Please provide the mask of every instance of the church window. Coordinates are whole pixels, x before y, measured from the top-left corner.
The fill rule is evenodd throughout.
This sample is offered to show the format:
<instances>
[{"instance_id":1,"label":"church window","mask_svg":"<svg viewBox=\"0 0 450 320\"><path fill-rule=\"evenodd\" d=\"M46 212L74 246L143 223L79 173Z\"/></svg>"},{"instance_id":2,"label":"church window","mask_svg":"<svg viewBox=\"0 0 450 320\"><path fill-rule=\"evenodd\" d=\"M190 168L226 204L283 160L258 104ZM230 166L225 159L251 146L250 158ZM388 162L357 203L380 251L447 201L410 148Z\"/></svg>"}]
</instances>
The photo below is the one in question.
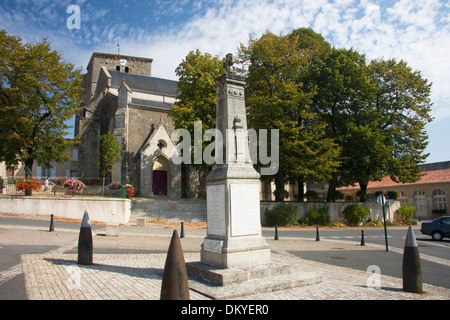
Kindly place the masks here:
<instances>
[{"instance_id":1,"label":"church window","mask_svg":"<svg viewBox=\"0 0 450 320\"><path fill-rule=\"evenodd\" d=\"M129 71L129 67L127 67L129 66L125 67L125 72L128 73Z\"/></svg>"},{"instance_id":2,"label":"church window","mask_svg":"<svg viewBox=\"0 0 450 320\"><path fill-rule=\"evenodd\" d=\"M120 71L120 66L118 64L116 67L116 71Z\"/></svg>"}]
</instances>

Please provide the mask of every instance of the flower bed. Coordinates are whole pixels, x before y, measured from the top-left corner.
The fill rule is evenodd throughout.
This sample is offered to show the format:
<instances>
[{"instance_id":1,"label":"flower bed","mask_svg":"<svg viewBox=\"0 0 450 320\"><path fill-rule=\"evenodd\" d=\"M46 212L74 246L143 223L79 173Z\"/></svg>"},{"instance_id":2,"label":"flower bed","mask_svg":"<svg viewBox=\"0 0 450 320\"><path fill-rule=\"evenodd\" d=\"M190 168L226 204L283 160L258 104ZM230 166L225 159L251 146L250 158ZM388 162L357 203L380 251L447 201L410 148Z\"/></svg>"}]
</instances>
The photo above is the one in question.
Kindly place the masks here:
<instances>
[{"instance_id":1,"label":"flower bed","mask_svg":"<svg viewBox=\"0 0 450 320\"><path fill-rule=\"evenodd\" d=\"M24 190L26 195L31 195L31 191L34 190L40 190L42 183L36 179L32 177L22 177L15 183L16 189L17 191L21 191Z\"/></svg>"},{"instance_id":2,"label":"flower bed","mask_svg":"<svg viewBox=\"0 0 450 320\"><path fill-rule=\"evenodd\" d=\"M122 187L122 185L118 182L113 182L109 184L108 183L107 187L112 190L114 190L121 189Z\"/></svg>"},{"instance_id":3,"label":"flower bed","mask_svg":"<svg viewBox=\"0 0 450 320\"><path fill-rule=\"evenodd\" d=\"M133 187L132 186L128 184L127 186L126 184L126 196L127 198L131 198L134 194L134 192L135 192Z\"/></svg>"},{"instance_id":4,"label":"flower bed","mask_svg":"<svg viewBox=\"0 0 450 320\"><path fill-rule=\"evenodd\" d=\"M73 192L77 191L81 192L85 187L85 184L78 180L74 178L72 178L67 180L66 180L63 185L64 187Z\"/></svg>"}]
</instances>

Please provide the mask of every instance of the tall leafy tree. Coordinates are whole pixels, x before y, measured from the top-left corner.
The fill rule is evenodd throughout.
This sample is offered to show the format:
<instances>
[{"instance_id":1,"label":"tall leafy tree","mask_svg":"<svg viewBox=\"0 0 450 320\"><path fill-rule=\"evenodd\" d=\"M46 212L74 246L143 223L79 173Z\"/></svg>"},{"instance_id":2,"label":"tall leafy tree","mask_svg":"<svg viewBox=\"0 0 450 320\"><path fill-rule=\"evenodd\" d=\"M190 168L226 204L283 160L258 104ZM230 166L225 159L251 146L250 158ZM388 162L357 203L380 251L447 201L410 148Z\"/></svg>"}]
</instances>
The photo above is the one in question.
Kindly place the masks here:
<instances>
[{"instance_id":1,"label":"tall leafy tree","mask_svg":"<svg viewBox=\"0 0 450 320\"><path fill-rule=\"evenodd\" d=\"M381 151L373 139L379 137L376 114L370 110L370 102L373 96L374 90L368 79L368 72L364 56L351 49L342 49L332 48L323 53L308 70L305 79L309 86L317 86L317 92L312 101L312 107L326 124L326 131L327 137L332 138L341 148L340 160L341 164L333 174L329 182L329 189L326 201L335 201L336 188L342 184L351 184L368 179L379 178L376 174L370 171L373 167L371 165L375 158L371 156Z\"/></svg>"},{"instance_id":2,"label":"tall leafy tree","mask_svg":"<svg viewBox=\"0 0 450 320\"><path fill-rule=\"evenodd\" d=\"M432 121L431 111L432 103L430 98L432 85L427 79L423 78L420 71L414 70L403 60L398 62L394 59L385 60L379 59L372 61L370 65L370 78L376 89L375 98L372 104L373 108L379 112L382 120L381 127L387 135L392 148L392 152L387 165L387 173L395 182L417 182L420 178L420 169L419 164L423 163L428 155L424 151L428 143L428 136L424 126Z\"/></svg>"},{"instance_id":3,"label":"tall leafy tree","mask_svg":"<svg viewBox=\"0 0 450 320\"><path fill-rule=\"evenodd\" d=\"M347 159L344 163L344 180L347 184L358 183L360 187L360 200L365 201L366 191L369 181L380 181L384 176L390 176L393 181L400 182L415 182L420 179L420 169L419 164L423 163L427 156L424 152L428 142L425 127L432 119L430 114L431 108L430 94L431 86L421 75L419 71L413 71L403 60L397 63L395 59L386 60L379 59L371 62L368 68L368 79L373 93L365 99L366 103L359 105L359 109L352 121L347 125L346 142Z\"/></svg>"},{"instance_id":4,"label":"tall leafy tree","mask_svg":"<svg viewBox=\"0 0 450 320\"><path fill-rule=\"evenodd\" d=\"M176 73L179 78L178 85L179 94L177 100L169 114L173 120L176 128L187 129L194 138L194 121L201 121L202 125L202 136L207 129L215 128L216 114L216 92L215 79L222 75L225 71L223 64L223 59L208 53L201 53L198 49L189 53L176 69ZM197 168L207 168L208 164L203 163L196 164ZM194 141L191 141L194 147ZM203 144L202 148L206 147Z\"/></svg>"},{"instance_id":5,"label":"tall leafy tree","mask_svg":"<svg viewBox=\"0 0 450 320\"><path fill-rule=\"evenodd\" d=\"M4 161L7 166L15 166L20 162L24 163L26 176L30 177L34 161L43 166L50 167L51 161L62 162L68 160L67 148L77 143L76 139L70 140L64 138L69 132L70 127L66 122L77 114L80 103L79 97L81 92L80 79L81 69L75 69L73 64L64 62L61 53L51 50L49 42L45 39L41 42L22 44L22 40L18 37L8 35L5 30L0 30L0 161Z\"/></svg>"},{"instance_id":6,"label":"tall leafy tree","mask_svg":"<svg viewBox=\"0 0 450 320\"><path fill-rule=\"evenodd\" d=\"M361 201L365 201L366 187L370 181L378 181L387 175L400 182L410 182L417 181L420 170L418 166L427 156L423 152L427 144L427 137L424 127L431 119L429 112L431 107L429 96L431 86L417 71L413 71L403 62L375 60L367 67L364 56L353 50L333 48L316 61L306 76L306 82L311 81L308 85L317 86L317 93L313 98L312 107L327 124L327 135L339 144L342 150L340 158L341 165L329 182L328 201L334 201L335 188L339 186L358 183L360 187Z\"/></svg>"},{"instance_id":7,"label":"tall leafy tree","mask_svg":"<svg viewBox=\"0 0 450 320\"><path fill-rule=\"evenodd\" d=\"M276 187L276 201L283 201L282 193L286 182L309 181L317 181L325 178L337 164L336 160L338 149L331 139L324 138L324 124L308 107L315 90L305 90L303 84L299 79L299 75L308 63L310 57L299 49L298 34L291 34L284 36L277 36L267 31L259 40L251 37L247 46L241 45L240 52L240 58L249 65L246 94L246 105L248 109L248 116L249 126L256 129L278 129L280 134L279 141L279 170L273 177Z\"/></svg>"},{"instance_id":8,"label":"tall leafy tree","mask_svg":"<svg viewBox=\"0 0 450 320\"><path fill-rule=\"evenodd\" d=\"M100 137L100 150L97 161L97 165L99 168L99 172L103 177L103 190L105 185L105 178L106 174L108 174L112 172L113 167L117 161L121 160L121 149L124 147L119 142L117 138L110 132L108 132Z\"/></svg>"}]
</instances>

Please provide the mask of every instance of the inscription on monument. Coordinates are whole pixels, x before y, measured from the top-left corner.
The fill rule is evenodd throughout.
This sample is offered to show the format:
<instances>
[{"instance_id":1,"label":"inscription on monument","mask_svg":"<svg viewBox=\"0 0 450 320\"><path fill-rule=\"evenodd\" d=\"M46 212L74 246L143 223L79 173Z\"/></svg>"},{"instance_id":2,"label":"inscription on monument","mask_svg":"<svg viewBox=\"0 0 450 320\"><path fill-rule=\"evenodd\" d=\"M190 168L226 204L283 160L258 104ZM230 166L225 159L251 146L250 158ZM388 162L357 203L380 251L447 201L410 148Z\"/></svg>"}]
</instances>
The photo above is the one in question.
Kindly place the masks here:
<instances>
[{"instance_id":1,"label":"inscription on monument","mask_svg":"<svg viewBox=\"0 0 450 320\"><path fill-rule=\"evenodd\" d=\"M259 188L259 184L230 184L231 208L231 236L238 236L259 234L261 226L260 225L260 211Z\"/></svg>"},{"instance_id":2,"label":"inscription on monument","mask_svg":"<svg viewBox=\"0 0 450 320\"><path fill-rule=\"evenodd\" d=\"M223 243L223 241L221 240L217 240L204 238L203 248L206 252L207 251L219 253L222 253Z\"/></svg>"},{"instance_id":3,"label":"inscription on monument","mask_svg":"<svg viewBox=\"0 0 450 320\"><path fill-rule=\"evenodd\" d=\"M221 184L222 185L213 185L207 186L207 230L208 234L212 234L217 235L226 236L225 215L225 185Z\"/></svg>"}]
</instances>

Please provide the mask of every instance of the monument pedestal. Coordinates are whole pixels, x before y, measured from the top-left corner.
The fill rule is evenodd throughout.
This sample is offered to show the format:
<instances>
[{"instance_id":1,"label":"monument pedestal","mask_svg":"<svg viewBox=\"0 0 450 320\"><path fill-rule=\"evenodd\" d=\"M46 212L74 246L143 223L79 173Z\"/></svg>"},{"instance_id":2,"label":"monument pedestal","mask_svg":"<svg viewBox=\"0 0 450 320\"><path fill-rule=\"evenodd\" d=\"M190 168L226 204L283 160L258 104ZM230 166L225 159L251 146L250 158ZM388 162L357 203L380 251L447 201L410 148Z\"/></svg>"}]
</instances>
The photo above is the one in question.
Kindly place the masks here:
<instances>
[{"instance_id":1,"label":"monument pedestal","mask_svg":"<svg viewBox=\"0 0 450 320\"><path fill-rule=\"evenodd\" d=\"M201 251L201 262L223 268L252 265L270 262L270 250L268 244L261 235L260 212L260 186L259 175L251 165L235 164L215 165L207 179L207 236L204 240Z\"/></svg>"},{"instance_id":2,"label":"monument pedestal","mask_svg":"<svg viewBox=\"0 0 450 320\"><path fill-rule=\"evenodd\" d=\"M268 262L270 261L270 250L268 245L262 237L241 237L234 239L224 241L220 239L206 237L204 241L203 247L201 251L201 261L204 263L220 267L227 268L245 266L255 265ZM205 242L207 245L212 242L217 243L223 242L222 252L214 252L209 249L205 250Z\"/></svg>"}]
</instances>

